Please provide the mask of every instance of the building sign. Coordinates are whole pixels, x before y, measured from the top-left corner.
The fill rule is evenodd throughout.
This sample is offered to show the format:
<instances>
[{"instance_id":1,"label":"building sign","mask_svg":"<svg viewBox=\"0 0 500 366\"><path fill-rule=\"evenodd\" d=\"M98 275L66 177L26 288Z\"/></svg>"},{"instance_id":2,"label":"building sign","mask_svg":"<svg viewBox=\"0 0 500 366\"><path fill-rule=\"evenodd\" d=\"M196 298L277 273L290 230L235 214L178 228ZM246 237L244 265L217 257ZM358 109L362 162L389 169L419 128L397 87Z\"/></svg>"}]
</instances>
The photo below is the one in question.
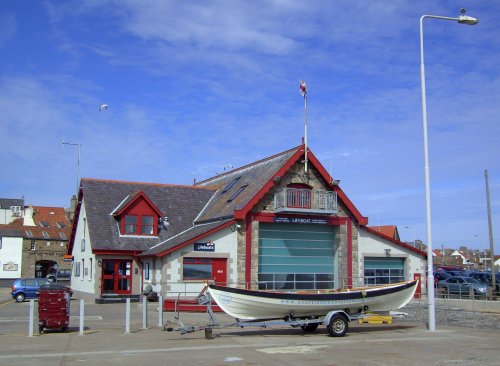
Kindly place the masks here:
<instances>
[{"instance_id":1,"label":"building sign","mask_svg":"<svg viewBox=\"0 0 500 366\"><path fill-rule=\"evenodd\" d=\"M18 269L18 264L12 262L8 262L4 264L3 265L3 271L17 271Z\"/></svg>"},{"instance_id":2,"label":"building sign","mask_svg":"<svg viewBox=\"0 0 500 366\"><path fill-rule=\"evenodd\" d=\"M211 241L209 241L205 243L194 243L194 251L215 252L215 243Z\"/></svg>"},{"instance_id":3,"label":"building sign","mask_svg":"<svg viewBox=\"0 0 500 366\"><path fill-rule=\"evenodd\" d=\"M276 223L281 223L302 224L328 224L328 223L327 219L314 218L300 217L274 217L273 221Z\"/></svg>"}]
</instances>

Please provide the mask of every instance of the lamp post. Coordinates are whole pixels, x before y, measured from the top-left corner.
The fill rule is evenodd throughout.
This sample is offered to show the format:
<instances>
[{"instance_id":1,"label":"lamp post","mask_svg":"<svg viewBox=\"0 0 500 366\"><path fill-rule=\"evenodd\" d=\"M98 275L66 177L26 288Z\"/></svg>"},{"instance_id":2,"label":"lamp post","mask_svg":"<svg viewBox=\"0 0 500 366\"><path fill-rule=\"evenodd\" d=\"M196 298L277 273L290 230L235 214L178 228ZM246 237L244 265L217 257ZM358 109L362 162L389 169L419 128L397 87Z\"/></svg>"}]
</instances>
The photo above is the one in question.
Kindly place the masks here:
<instances>
[{"instance_id":1,"label":"lamp post","mask_svg":"<svg viewBox=\"0 0 500 366\"><path fill-rule=\"evenodd\" d=\"M412 229L413 237L413 247L416 248L416 241L415 228L411 226L406 226L403 228L408 229ZM422 249L420 247L420 245L418 249Z\"/></svg>"},{"instance_id":2,"label":"lamp post","mask_svg":"<svg viewBox=\"0 0 500 366\"><path fill-rule=\"evenodd\" d=\"M435 301L433 265L431 218L430 186L429 169L427 126L427 112L426 99L425 76L424 57L423 34L423 20L428 18L457 21L459 24L474 25L478 23L477 19L465 15L465 9L461 9L461 16L455 18L431 15L423 15L420 19L420 42L421 64L421 78L422 100L423 125L424 145L424 162L425 184L426 208L427 245L427 262L428 266L427 273L428 314L428 325L429 331L435 331Z\"/></svg>"},{"instance_id":3,"label":"lamp post","mask_svg":"<svg viewBox=\"0 0 500 366\"><path fill-rule=\"evenodd\" d=\"M62 142L62 146L63 145L77 146L78 150L77 163L77 185L76 190L78 196L79 187L80 181L79 183L80 177L80 155L81 143L76 143L64 142L64 139Z\"/></svg>"}]
</instances>

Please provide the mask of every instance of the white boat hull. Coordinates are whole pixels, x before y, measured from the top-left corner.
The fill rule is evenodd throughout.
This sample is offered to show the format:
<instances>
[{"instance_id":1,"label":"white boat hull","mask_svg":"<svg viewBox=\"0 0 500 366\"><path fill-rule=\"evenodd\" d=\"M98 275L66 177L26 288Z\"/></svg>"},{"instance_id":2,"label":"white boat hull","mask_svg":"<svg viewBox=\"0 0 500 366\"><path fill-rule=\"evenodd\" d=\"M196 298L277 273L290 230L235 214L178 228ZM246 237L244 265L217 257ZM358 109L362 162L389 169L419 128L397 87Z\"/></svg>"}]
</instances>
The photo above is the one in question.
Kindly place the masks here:
<instances>
[{"instance_id":1,"label":"white boat hull","mask_svg":"<svg viewBox=\"0 0 500 366\"><path fill-rule=\"evenodd\" d=\"M405 306L413 297L418 284L417 280L388 285L351 290L324 292L320 291L298 292L276 292L247 290L214 285L208 285L208 291L212 298L223 311L236 319L247 320L281 319L291 316L298 318L303 317L322 316L333 310L343 310L350 313L357 313L365 310L382 312L399 309Z\"/></svg>"}]
</instances>

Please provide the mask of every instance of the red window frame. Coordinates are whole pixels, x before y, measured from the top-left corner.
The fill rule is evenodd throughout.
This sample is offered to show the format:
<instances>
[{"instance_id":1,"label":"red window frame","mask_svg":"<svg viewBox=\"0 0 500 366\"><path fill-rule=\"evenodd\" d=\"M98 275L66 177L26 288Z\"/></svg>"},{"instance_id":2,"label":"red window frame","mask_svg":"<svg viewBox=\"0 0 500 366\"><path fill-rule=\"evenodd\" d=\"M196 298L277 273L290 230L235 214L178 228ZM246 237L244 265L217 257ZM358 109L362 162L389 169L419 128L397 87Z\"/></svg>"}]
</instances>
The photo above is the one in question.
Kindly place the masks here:
<instances>
[{"instance_id":1,"label":"red window frame","mask_svg":"<svg viewBox=\"0 0 500 366\"><path fill-rule=\"evenodd\" d=\"M157 222L158 218L148 213L143 215L139 214L127 214L123 215L121 222L121 231L122 235L136 235L153 236L157 235ZM127 217L135 217L135 223L127 223ZM145 223L144 218L151 218L151 224ZM127 226L133 226L135 231L127 231Z\"/></svg>"}]
</instances>

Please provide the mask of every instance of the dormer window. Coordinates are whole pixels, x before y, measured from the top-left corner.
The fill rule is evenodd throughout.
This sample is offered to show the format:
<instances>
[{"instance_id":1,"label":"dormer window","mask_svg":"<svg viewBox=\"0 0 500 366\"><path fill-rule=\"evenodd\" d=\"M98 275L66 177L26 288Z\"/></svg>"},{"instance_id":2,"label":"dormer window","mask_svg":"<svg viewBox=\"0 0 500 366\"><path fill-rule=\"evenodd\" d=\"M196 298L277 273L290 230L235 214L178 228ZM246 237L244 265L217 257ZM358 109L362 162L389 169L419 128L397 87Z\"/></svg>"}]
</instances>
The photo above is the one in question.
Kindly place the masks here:
<instances>
[{"instance_id":1,"label":"dormer window","mask_svg":"<svg viewBox=\"0 0 500 366\"><path fill-rule=\"evenodd\" d=\"M164 215L143 192L139 191L126 197L118 207L112 213L115 218L119 221L120 233L122 235L158 236L158 219Z\"/></svg>"}]
</instances>

